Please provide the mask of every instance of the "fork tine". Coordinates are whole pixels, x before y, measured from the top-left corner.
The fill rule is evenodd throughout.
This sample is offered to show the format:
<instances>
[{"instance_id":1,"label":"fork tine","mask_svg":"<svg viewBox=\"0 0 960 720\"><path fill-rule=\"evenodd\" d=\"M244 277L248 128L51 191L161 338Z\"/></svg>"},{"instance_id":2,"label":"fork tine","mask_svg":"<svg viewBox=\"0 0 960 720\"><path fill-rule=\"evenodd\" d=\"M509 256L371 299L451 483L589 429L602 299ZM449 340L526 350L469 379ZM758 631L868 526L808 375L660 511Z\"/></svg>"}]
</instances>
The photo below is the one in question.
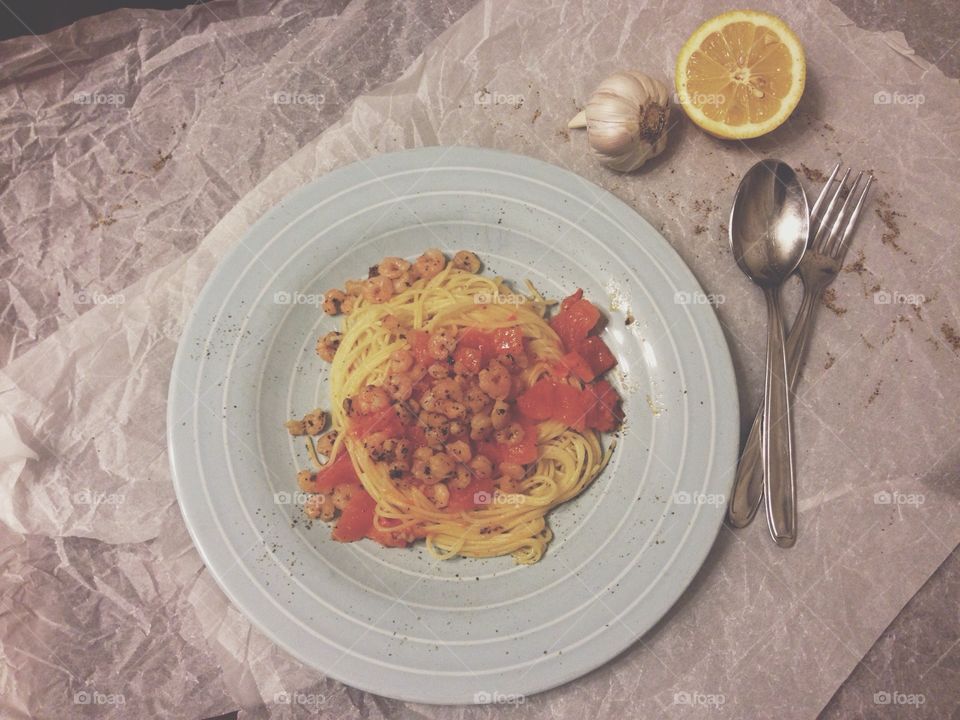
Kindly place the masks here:
<instances>
[{"instance_id":1,"label":"fork tine","mask_svg":"<svg viewBox=\"0 0 960 720\"><path fill-rule=\"evenodd\" d=\"M810 248L817 252L822 252L822 247L829 234L827 231L834 216L835 207L839 199L844 193L846 182L850 174L851 170L848 168L841 180L838 187L834 193L823 214L820 224Z\"/></svg>"},{"instance_id":2,"label":"fork tine","mask_svg":"<svg viewBox=\"0 0 960 720\"><path fill-rule=\"evenodd\" d=\"M860 171L854 182L850 187L837 213L821 250L824 255L832 256L832 254L839 245L839 241L843 234L843 229L847 221L847 212L850 207L856 191L863 177L864 173Z\"/></svg>"},{"instance_id":3,"label":"fork tine","mask_svg":"<svg viewBox=\"0 0 960 720\"><path fill-rule=\"evenodd\" d=\"M810 212L810 221L811 235L815 236L818 229L819 214L828 192L842 164L838 162L833 169L821 190Z\"/></svg>"},{"instance_id":4,"label":"fork tine","mask_svg":"<svg viewBox=\"0 0 960 720\"><path fill-rule=\"evenodd\" d=\"M871 186L875 178L871 173L867 176L867 180L857 202L852 211L842 235L837 243L837 247L832 254L838 261L842 263L849 246L849 241L852 236ZM851 197L853 193L853 189L851 187Z\"/></svg>"}]
</instances>

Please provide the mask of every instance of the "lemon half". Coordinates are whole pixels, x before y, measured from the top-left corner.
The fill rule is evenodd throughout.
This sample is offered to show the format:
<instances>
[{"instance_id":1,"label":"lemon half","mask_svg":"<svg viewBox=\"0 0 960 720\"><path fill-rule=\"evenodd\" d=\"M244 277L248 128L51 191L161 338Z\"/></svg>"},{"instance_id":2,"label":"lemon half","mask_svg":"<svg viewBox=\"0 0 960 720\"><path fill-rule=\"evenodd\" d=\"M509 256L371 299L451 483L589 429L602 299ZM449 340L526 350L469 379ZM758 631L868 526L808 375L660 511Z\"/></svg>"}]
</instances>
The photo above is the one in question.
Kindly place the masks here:
<instances>
[{"instance_id":1,"label":"lemon half","mask_svg":"<svg viewBox=\"0 0 960 720\"><path fill-rule=\"evenodd\" d=\"M721 14L703 23L684 44L677 60L675 79L679 102L692 121L706 131L721 138L738 139L754 138L768 133L783 123L798 104L805 85L806 72L804 51L798 38L780 18L764 12L749 10L736 10Z\"/></svg>"}]
</instances>

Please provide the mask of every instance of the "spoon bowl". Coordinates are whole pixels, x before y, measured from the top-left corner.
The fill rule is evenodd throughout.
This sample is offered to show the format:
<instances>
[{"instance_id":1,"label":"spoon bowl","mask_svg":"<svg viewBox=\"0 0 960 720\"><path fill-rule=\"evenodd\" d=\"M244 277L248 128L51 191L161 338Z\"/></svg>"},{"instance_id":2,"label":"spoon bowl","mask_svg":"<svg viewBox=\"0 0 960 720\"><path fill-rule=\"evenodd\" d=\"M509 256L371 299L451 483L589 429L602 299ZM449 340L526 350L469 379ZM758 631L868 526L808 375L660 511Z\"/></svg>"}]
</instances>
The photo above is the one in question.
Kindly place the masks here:
<instances>
[{"instance_id":1,"label":"spoon bowl","mask_svg":"<svg viewBox=\"0 0 960 720\"><path fill-rule=\"evenodd\" d=\"M754 282L762 286L781 285L797 267L806 248L809 223L809 213L805 193L795 172L790 166L780 160L764 160L753 165L743 178L735 195L729 226L731 248L738 265Z\"/></svg>"}]
</instances>

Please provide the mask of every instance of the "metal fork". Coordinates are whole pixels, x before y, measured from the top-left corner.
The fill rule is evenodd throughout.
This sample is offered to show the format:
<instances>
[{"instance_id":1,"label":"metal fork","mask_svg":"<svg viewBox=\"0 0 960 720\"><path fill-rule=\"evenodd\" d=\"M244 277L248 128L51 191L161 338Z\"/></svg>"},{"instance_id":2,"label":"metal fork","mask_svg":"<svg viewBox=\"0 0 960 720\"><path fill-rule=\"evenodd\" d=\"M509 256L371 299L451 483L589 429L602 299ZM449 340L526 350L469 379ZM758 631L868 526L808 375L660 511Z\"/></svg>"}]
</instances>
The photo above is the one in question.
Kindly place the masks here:
<instances>
[{"instance_id":1,"label":"metal fork","mask_svg":"<svg viewBox=\"0 0 960 720\"><path fill-rule=\"evenodd\" d=\"M864 172L859 173L851 186L847 187L850 169L846 171L831 195L831 189L841 168L839 162L832 171L811 210L809 244L798 268L804 290L800 307L786 342L787 373L790 391L793 392L806 345L813 325L813 318L824 291L839 273L868 192L874 178L869 174L855 202ZM761 403L740 458L732 495L728 508L728 519L734 527L744 527L752 521L761 502L763 490L761 428L763 408ZM792 545L793 541L788 539L784 546Z\"/></svg>"}]
</instances>

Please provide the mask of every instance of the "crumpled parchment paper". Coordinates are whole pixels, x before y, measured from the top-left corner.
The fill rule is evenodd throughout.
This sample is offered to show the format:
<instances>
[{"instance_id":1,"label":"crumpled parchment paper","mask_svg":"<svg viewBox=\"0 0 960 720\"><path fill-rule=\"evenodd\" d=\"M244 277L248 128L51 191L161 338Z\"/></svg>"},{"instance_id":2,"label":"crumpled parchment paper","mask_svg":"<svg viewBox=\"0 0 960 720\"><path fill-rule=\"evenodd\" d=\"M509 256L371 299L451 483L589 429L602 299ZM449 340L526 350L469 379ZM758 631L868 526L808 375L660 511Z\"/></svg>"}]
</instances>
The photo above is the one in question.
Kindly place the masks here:
<instances>
[{"instance_id":1,"label":"crumpled parchment paper","mask_svg":"<svg viewBox=\"0 0 960 720\"><path fill-rule=\"evenodd\" d=\"M303 182L360 157L418 145L473 144L520 152L572 169L621 197L662 231L714 297L735 358L745 425L761 393L765 315L760 294L737 270L727 246L725 221L739 176L758 158L777 155L800 169L812 194L836 160L874 172L878 182L845 267L820 313L795 405L801 539L790 552L772 546L761 520L736 533L725 528L696 581L664 621L628 651L589 676L510 708L514 717L595 716L813 717L895 615L959 541L957 425L960 351L956 179L960 174L960 88L912 56L901 36L861 31L825 0L769 9L785 17L806 46L809 77L804 99L786 126L746 145L706 137L675 109L668 150L641 172L623 177L603 169L587 154L584 136L565 127L599 80L620 67L638 67L670 84L675 56L688 34L704 19L727 8L717 1L648 6L626 0L585 3L509 0L479 3L429 45L395 82L358 97L342 117L243 196L197 246L197 222L235 193L232 171L254 178L266 159L255 142L228 151L199 137L155 161L176 175L180 212L154 225L146 187L132 193L148 210L128 216L136 241L114 250L104 240L113 223L88 206L94 229L62 238L49 231L80 170L104 177L106 166L81 126L70 132L78 159L53 177L19 175L16 193L3 198L4 220L30 219L35 247L6 282L16 321L3 341L11 359L0 376L0 399L39 458L4 478L0 548L5 548L0 651L12 669L1 677L3 711L12 716L194 716L244 708L245 716L431 718L489 716L492 708L415 707L353 691L298 664L252 628L212 582L189 541L169 483L163 421L169 371L179 332L197 294L219 258L265 210ZM258 49L284 33L284 23L262 16L194 34L143 62L134 87L154 105L208 118L203 132L271 135L272 113L244 122L241 90L213 98L182 87L224 72L221 85L232 85L230 37ZM63 247L98 260L82 264L86 308L50 313L49 280L32 291L24 278ZM295 73L303 53L289 51L283 60L264 52L259 94L283 93L275 63ZM124 68L135 32L110 46ZM24 120L51 100L25 94ZM65 273L57 281L76 294ZM223 49L218 63L203 54Z\"/></svg>"}]
</instances>

